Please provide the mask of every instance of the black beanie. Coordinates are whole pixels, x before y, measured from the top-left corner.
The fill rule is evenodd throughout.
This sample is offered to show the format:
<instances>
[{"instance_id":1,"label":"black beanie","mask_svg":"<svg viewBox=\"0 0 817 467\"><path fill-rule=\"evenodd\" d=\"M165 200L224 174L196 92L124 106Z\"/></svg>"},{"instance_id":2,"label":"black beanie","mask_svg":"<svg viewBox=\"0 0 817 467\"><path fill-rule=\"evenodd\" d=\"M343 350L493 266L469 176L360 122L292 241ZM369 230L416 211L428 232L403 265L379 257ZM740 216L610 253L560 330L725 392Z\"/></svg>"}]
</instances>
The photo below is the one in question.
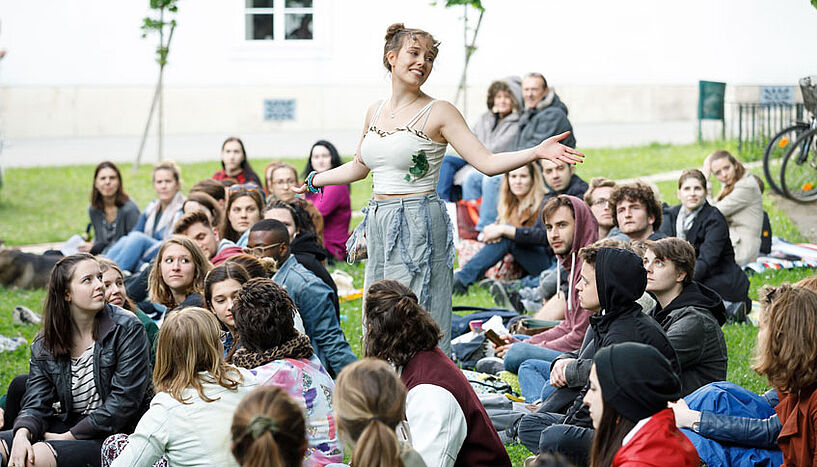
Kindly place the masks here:
<instances>
[{"instance_id":1,"label":"black beanie","mask_svg":"<svg viewBox=\"0 0 817 467\"><path fill-rule=\"evenodd\" d=\"M670 362L654 347L639 343L627 342L611 345L600 349L594 357L595 366L605 404L610 404L617 412L630 421L636 422L651 416L667 407L667 402L681 398L681 382L672 369Z\"/></svg>"}]
</instances>

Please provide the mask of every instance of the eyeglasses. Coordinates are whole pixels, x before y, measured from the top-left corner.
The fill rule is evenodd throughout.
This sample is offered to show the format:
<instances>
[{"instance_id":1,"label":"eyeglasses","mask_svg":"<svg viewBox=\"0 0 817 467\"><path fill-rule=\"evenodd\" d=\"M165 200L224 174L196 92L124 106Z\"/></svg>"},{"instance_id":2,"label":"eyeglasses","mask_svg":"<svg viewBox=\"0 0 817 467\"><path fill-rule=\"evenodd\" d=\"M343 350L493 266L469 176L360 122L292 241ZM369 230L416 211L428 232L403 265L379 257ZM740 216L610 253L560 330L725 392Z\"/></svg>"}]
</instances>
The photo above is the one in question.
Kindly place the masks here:
<instances>
[{"instance_id":1,"label":"eyeglasses","mask_svg":"<svg viewBox=\"0 0 817 467\"><path fill-rule=\"evenodd\" d=\"M596 207L601 206L608 207L612 207L612 205L609 199L607 198L600 198L598 199L597 199L592 202L592 206Z\"/></svg>"},{"instance_id":2,"label":"eyeglasses","mask_svg":"<svg viewBox=\"0 0 817 467\"><path fill-rule=\"evenodd\" d=\"M279 242L267 246L250 248L246 247L242 249L243 252L251 255L257 257L262 257L266 250L282 245L285 242Z\"/></svg>"}]
</instances>

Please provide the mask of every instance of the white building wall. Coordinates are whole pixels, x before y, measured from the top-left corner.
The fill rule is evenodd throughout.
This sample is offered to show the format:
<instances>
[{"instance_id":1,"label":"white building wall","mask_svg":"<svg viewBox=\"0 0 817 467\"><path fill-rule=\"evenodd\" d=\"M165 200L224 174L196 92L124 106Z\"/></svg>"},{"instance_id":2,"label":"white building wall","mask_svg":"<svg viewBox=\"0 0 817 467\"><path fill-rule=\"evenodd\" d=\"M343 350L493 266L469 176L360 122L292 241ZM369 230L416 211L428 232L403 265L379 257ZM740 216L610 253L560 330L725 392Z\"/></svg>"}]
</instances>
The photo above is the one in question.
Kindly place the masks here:
<instances>
[{"instance_id":1,"label":"white building wall","mask_svg":"<svg viewBox=\"0 0 817 467\"><path fill-rule=\"evenodd\" d=\"M685 2L577 0L483 0L486 12L469 72L469 121L484 110L484 91L493 79L540 70L568 105L575 125L693 121L696 113L698 79L728 82L728 100L735 101L738 91L751 100L758 84L795 84L799 77L817 72L816 10L805 0L690 0ZM168 134L256 134L291 131L301 134L345 131L351 141L360 130L366 106L389 93L389 78L381 63L383 33L390 22L399 21L431 31L443 44L425 91L440 98L452 99L462 66L462 9L431 6L427 0L315 0L315 40L311 45L244 42L243 0L182 0L166 74L165 123ZM0 65L0 113L7 138L87 137L141 134L159 68L154 61L155 37L141 38L140 23L148 13L147 0L45 0L35 1L0 0L0 46L9 51ZM266 98L296 98L297 121L280 123L262 121L262 101Z\"/></svg>"}]
</instances>

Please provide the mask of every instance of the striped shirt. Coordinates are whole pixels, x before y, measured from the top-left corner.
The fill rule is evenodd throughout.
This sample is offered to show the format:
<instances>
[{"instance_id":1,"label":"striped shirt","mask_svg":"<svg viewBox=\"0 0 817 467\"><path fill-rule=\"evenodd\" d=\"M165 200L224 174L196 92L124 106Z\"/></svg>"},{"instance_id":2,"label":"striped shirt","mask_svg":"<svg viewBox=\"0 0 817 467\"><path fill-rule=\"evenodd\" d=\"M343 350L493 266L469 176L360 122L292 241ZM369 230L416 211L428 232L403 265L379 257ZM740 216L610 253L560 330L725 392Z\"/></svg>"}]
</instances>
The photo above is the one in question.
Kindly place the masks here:
<instances>
[{"instance_id":1,"label":"striped shirt","mask_svg":"<svg viewBox=\"0 0 817 467\"><path fill-rule=\"evenodd\" d=\"M101 400L94 381L94 343L90 347L84 351L80 357L71 359L73 408L74 412L86 415L92 412L101 405Z\"/></svg>"}]
</instances>

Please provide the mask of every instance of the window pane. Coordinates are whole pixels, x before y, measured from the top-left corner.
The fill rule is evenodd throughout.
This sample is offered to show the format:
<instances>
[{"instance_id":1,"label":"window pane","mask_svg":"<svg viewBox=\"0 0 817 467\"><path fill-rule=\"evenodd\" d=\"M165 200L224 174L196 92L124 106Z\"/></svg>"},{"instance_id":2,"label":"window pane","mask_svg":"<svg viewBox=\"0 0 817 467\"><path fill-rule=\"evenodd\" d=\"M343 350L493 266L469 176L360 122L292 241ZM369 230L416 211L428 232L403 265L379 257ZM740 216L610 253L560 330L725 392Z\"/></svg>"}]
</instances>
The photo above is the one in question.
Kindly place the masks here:
<instances>
[{"instance_id":1,"label":"window pane","mask_svg":"<svg viewBox=\"0 0 817 467\"><path fill-rule=\"evenodd\" d=\"M285 19L286 39L304 39L309 40L313 39L313 33L312 14L286 14Z\"/></svg>"},{"instance_id":2,"label":"window pane","mask_svg":"<svg viewBox=\"0 0 817 467\"><path fill-rule=\"evenodd\" d=\"M313 8L313 0L286 0L285 5L286 8Z\"/></svg>"},{"instance_id":3,"label":"window pane","mask_svg":"<svg viewBox=\"0 0 817 467\"><path fill-rule=\"evenodd\" d=\"M273 19L274 15L270 14L247 14L245 23L246 31L245 36L246 40L271 40L274 38Z\"/></svg>"},{"instance_id":4,"label":"window pane","mask_svg":"<svg viewBox=\"0 0 817 467\"><path fill-rule=\"evenodd\" d=\"M274 8L274 0L245 0L245 4L246 8Z\"/></svg>"}]
</instances>

